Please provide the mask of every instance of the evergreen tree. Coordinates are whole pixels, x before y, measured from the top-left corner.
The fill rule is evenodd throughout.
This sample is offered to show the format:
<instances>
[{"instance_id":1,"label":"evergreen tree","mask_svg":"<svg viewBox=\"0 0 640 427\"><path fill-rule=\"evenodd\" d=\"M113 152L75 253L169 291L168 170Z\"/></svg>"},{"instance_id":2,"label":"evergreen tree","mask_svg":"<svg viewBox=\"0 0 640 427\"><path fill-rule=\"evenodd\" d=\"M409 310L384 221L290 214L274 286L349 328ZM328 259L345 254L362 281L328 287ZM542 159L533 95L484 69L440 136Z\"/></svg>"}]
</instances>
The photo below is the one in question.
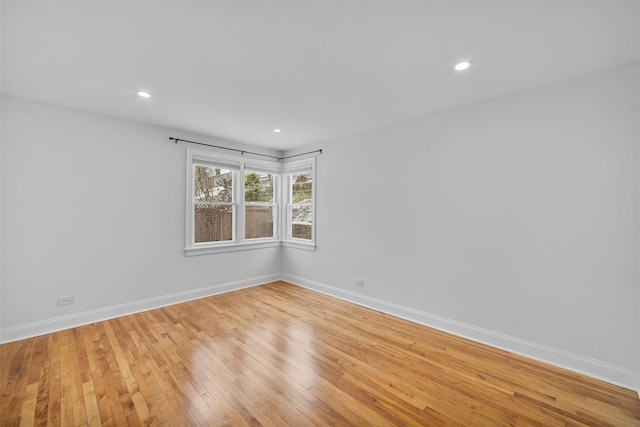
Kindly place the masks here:
<instances>
[{"instance_id":1,"label":"evergreen tree","mask_svg":"<svg viewBox=\"0 0 640 427\"><path fill-rule=\"evenodd\" d=\"M262 200L265 193L265 189L263 184L260 180L260 174L252 172L245 175L245 201L250 202L259 202L265 200Z\"/></svg>"}]
</instances>

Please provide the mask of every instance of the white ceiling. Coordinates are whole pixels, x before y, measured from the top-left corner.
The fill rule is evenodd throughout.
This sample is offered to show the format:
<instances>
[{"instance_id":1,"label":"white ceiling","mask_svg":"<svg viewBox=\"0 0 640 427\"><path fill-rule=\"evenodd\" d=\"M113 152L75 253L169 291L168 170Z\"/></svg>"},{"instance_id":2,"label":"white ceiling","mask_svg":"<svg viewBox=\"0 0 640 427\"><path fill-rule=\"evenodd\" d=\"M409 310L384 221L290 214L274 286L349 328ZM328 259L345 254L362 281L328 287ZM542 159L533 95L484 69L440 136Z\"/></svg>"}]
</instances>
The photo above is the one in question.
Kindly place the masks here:
<instances>
[{"instance_id":1,"label":"white ceiling","mask_svg":"<svg viewBox=\"0 0 640 427\"><path fill-rule=\"evenodd\" d=\"M344 135L351 134L640 61L640 2L591 1L527 2L276 1L202 1L60 2L2 1L2 93L280 150L285 150ZM466 58L474 63L466 72L455 72L452 65ZM150 100L135 96L138 89L152 93ZM271 132L276 127L284 129L280 135Z\"/></svg>"}]
</instances>

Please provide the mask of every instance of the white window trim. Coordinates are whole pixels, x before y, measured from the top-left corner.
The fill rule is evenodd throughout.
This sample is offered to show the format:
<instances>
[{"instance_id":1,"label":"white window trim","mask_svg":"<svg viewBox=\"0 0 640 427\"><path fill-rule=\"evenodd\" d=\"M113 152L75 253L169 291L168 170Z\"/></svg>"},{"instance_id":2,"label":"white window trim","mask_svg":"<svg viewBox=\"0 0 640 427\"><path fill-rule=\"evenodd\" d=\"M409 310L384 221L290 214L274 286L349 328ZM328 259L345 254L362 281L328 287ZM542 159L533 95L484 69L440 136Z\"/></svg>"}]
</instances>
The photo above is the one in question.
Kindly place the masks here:
<instances>
[{"instance_id":1,"label":"white window trim","mask_svg":"<svg viewBox=\"0 0 640 427\"><path fill-rule=\"evenodd\" d=\"M243 231L244 229L244 222L246 214L246 206L271 206L273 209L273 221L274 233L272 237L244 239L248 243L262 243L275 240L280 241L280 223L279 219L281 215L281 203L280 198L282 183L282 168L280 164L268 164L273 168L267 168L264 163L261 165L249 160L243 165L242 182L242 188L245 188L245 181L246 172L268 173L274 176L274 192L273 203L259 202L247 202L243 200Z\"/></svg>"},{"instance_id":2,"label":"white window trim","mask_svg":"<svg viewBox=\"0 0 640 427\"><path fill-rule=\"evenodd\" d=\"M187 148L186 166L186 205L185 256L191 256L258 249L282 246L311 251L316 251L315 234L316 214L315 210L316 196L316 180L315 175L316 161L315 157L288 162L272 162L201 149ZM237 184L233 189L233 205L236 210L233 233L233 240L227 241L194 243L195 225L193 167L194 161L201 163L232 165L235 171L234 180ZM275 175L274 192L274 237L248 239L244 239L245 227L245 203L243 190L245 185L245 170L268 173ZM310 169L312 173L312 240L289 238L287 224L288 183L285 178L287 174Z\"/></svg>"},{"instance_id":3,"label":"white window trim","mask_svg":"<svg viewBox=\"0 0 640 427\"><path fill-rule=\"evenodd\" d=\"M283 230L282 241L282 246L312 251L315 251L316 245L316 189L317 185L316 180L316 157L287 162L283 165L282 178L283 184L282 186L283 190L282 211L283 209L281 228ZM288 175L300 172L306 172L311 170L312 180L312 192L311 215L312 221L311 230L312 240L294 238L289 235L289 205L292 204L290 198L290 184Z\"/></svg>"},{"instance_id":4,"label":"white window trim","mask_svg":"<svg viewBox=\"0 0 640 427\"><path fill-rule=\"evenodd\" d=\"M263 161L254 159L245 159L239 156L234 156L206 150L202 150L187 148L186 193L186 207L185 254L189 256L256 249L281 246L279 235L279 223L281 204L279 198L282 167L279 163ZM194 191L193 172L193 163L206 162L213 164L238 164L237 169L234 173L233 204L235 211L233 235L233 240L227 241L195 243L194 239L195 231L195 212L193 196ZM244 239L245 207L244 194L241 190L244 186L245 165L249 166L249 170L257 170L271 173L276 176L275 194L275 206L274 237L248 239Z\"/></svg>"}]
</instances>

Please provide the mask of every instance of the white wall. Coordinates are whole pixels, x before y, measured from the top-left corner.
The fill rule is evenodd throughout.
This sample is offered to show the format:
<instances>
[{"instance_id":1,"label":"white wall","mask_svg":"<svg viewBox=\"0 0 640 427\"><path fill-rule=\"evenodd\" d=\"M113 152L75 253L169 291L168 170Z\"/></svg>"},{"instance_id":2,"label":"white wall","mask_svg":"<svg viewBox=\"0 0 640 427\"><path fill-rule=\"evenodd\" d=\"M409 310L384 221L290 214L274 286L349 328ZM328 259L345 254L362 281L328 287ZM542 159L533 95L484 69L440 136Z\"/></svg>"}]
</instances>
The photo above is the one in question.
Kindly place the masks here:
<instances>
[{"instance_id":1,"label":"white wall","mask_svg":"<svg viewBox=\"0 0 640 427\"><path fill-rule=\"evenodd\" d=\"M316 253L283 249L283 272L292 280L323 291L418 319L427 319L454 329L517 348L525 339L523 350L563 358L569 366L595 359L602 368L609 363L640 379L640 131L640 68L635 66L440 114L333 141L326 146L317 167L317 249ZM353 286L355 276L366 280L363 289Z\"/></svg>"},{"instance_id":2,"label":"white wall","mask_svg":"<svg viewBox=\"0 0 640 427\"><path fill-rule=\"evenodd\" d=\"M341 139L325 146L317 164L317 252L278 248L192 257L184 257L185 146L171 143L167 137L204 138L74 110L11 98L2 98L1 209L2 226L0 339L8 340L40 332L273 279L282 271L287 279L398 314L615 382L640 389L640 122L640 67L635 66ZM76 295L76 305L57 307L57 296ZM353 287L354 277L365 278L364 288Z\"/></svg>"},{"instance_id":3,"label":"white wall","mask_svg":"<svg viewBox=\"0 0 640 427\"><path fill-rule=\"evenodd\" d=\"M275 278L280 268L280 248L190 257L184 256L186 146L168 141L171 136L208 142L205 138L65 108L5 97L2 101L2 287L1 291L3 340L9 340L40 332L159 305ZM77 303L69 306L57 306L56 297L74 295Z\"/></svg>"}]
</instances>

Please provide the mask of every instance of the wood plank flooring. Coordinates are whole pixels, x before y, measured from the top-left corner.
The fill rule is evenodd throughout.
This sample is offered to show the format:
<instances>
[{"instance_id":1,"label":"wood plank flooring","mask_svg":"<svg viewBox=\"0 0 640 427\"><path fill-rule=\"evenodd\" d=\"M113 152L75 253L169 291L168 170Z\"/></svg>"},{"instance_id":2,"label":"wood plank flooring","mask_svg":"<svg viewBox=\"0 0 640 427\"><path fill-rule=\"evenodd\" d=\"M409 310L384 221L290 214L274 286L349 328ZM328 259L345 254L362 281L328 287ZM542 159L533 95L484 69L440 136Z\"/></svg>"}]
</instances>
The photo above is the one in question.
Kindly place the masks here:
<instances>
[{"instance_id":1,"label":"wood plank flooring","mask_svg":"<svg viewBox=\"0 0 640 427\"><path fill-rule=\"evenodd\" d=\"M370 310L283 282L273 283L63 331L0 346L0 426L83 425L129 426L148 425L182 426L233 425L341 426L442 425L465 426L640 426L640 401L634 391L627 390Z\"/></svg>"}]
</instances>

